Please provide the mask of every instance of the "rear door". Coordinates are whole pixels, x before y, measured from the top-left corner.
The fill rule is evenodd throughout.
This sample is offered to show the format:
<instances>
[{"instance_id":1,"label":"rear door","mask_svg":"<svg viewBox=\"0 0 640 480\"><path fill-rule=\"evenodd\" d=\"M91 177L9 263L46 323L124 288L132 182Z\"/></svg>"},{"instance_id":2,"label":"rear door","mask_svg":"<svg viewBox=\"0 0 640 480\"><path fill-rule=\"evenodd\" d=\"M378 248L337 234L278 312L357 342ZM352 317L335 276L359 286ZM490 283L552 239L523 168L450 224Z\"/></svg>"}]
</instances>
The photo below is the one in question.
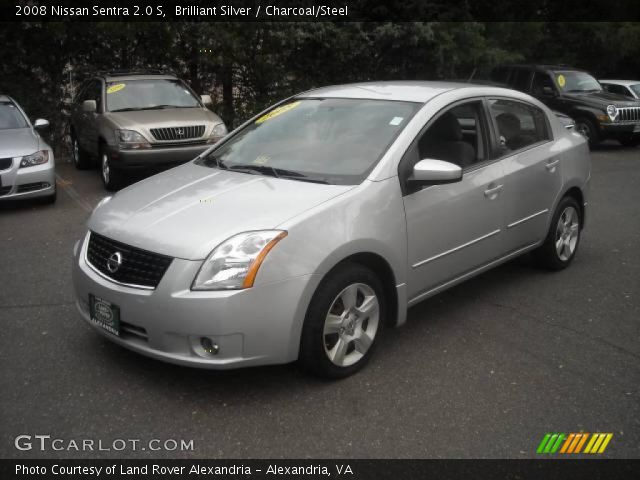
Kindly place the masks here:
<instances>
[{"instance_id":1,"label":"rear door","mask_svg":"<svg viewBox=\"0 0 640 480\"><path fill-rule=\"evenodd\" d=\"M561 153L555 149L550 127L546 114L543 110L527 102L503 98L489 98L487 102L493 124L494 142L497 157L501 159L505 173L504 204L505 219L504 232L504 240L506 251L510 253L530 246L543 240L547 232L547 226L552 210L554 200L562 187L562 171Z\"/></svg>"},{"instance_id":2,"label":"rear door","mask_svg":"<svg viewBox=\"0 0 640 480\"><path fill-rule=\"evenodd\" d=\"M83 149L93 154L97 154L98 137L97 122L98 115L102 110L102 82L98 79L93 79L88 82L81 92L74 106L75 112L75 119L74 126L78 140ZM95 100L97 107L96 112L84 112L82 108L82 103L86 100Z\"/></svg>"}]
</instances>

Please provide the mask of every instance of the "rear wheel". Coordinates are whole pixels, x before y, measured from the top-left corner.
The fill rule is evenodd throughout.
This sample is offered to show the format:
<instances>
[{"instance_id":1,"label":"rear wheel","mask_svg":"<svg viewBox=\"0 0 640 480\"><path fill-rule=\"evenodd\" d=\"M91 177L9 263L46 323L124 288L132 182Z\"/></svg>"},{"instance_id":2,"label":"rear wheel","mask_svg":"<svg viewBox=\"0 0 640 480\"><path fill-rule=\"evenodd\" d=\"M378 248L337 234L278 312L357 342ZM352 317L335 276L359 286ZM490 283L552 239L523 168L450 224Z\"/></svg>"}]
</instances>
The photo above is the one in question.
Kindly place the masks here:
<instances>
[{"instance_id":1,"label":"rear wheel","mask_svg":"<svg viewBox=\"0 0 640 480\"><path fill-rule=\"evenodd\" d=\"M567 196L561 200L552 219L551 225L545 241L542 246L537 249L534 254L539 264L544 267L551 270L560 270L569 266L575 256L579 244L582 225L582 219L580 213L580 208L577 201L572 197Z\"/></svg>"},{"instance_id":2,"label":"rear wheel","mask_svg":"<svg viewBox=\"0 0 640 480\"><path fill-rule=\"evenodd\" d=\"M122 176L120 171L112 167L110 159L106 149L102 148L100 155L100 174L104 185L106 189L112 191L117 190L121 187L122 181Z\"/></svg>"},{"instance_id":3,"label":"rear wheel","mask_svg":"<svg viewBox=\"0 0 640 480\"><path fill-rule=\"evenodd\" d=\"M322 281L313 297L306 316L302 334L299 360L303 367L317 375L328 378L342 378L351 375L359 370L368 362L385 321L386 307L382 284L376 275L368 269L358 264L349 264L332 273Z\"/></svg>"},{"instance_id":4,"label":"rear wheel","mask_svg":"<svg viewBox=\"0 0 640 480\"><path fill-rule=\"evenodd\" d=\"M584 136L592 147L600 143L600 138L599 133L594 123L589 119L582 117L576 120L575 128L577 132Z\"/></svg>"},{"instance_id":5,"label":"rear wheel","mask_svg":"<svg viewBox=\"0 0 640 480\"><path fill-rule=\"evenodd\" d=\"M88 154L81 147L75 134L73 132L71 135L71 139L72 157L74 165L77 169L82 170L87 169L91 167L91 160Z\"/></svg>"}]
</instances>

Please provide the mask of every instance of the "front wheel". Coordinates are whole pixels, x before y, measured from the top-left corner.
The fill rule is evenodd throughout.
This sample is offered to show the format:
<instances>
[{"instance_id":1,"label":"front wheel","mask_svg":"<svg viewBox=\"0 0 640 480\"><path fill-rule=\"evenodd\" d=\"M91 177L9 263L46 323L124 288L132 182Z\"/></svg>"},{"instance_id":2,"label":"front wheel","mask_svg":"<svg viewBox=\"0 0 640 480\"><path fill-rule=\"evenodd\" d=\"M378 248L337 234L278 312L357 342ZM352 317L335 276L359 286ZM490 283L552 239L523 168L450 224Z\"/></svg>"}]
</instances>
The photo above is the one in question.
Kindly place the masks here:
<instances>
[{"instance_id":1,"label":"front wheel","mask_svg":"<svg viewBox=\"0 0 640 480\"><path fill-rule=\"evenodd\" d=\"M82 149L76 136L73 132L71 135L71 141L72 157L74 165L78 170L83 170L87 169L91 167L91 160L88 154Z\"/></svg>"},{"instance_id":2,"label":"front wheel","mask_svg":"<svg viewBox=\"0 0 640 480\"><path fill-rule=\"evenodd\" d=\"M552 219L549 231L543 245L536 250L534 254L539 264L548 269L553 270L560 270L569 266L576 254L580 239L582 224L582 220L578 203L573 197L564 197L559 204Z\"/></svg>"},{"instance_id":3,"label":"front wheel","mask_svg":"<svg viewBox=\"0 0 640 480\"><path fill-rule=\"evenodd\" d=\"M586 138L588 142L590 147L593 147L600 143L600 138L598 130L595 124L590 120L586 118L577 118L575 126L576 131L582 135Z\"/></svg>"},{"instance_id":4,"label":"front wheel","mask_svg":"<svg viewBox=\"0 0 640 480\"><path fill-rule=\"evenodd\" d=\"M304 368L317 375L328 378L342 378L354 374L368 362L385 321L386 305L382 284L376 275L370 270L358 264L349 264L328 275L319 286L310 304L305 320L302 334L299 361Z\"/></svg>"},{"instance_id":5,"label":"front wheel","mask_svg":"<svg viewBox=\"0 0 640 480\"><path fill-rule=\"evenodd\" d=\"M110 160L107 151L103 149L100 155L100 170L101 178L106 189L112 191L118 190L120 187L122 182L121 175L120 171L113 168Z\"/></svg>"}]
</instances>

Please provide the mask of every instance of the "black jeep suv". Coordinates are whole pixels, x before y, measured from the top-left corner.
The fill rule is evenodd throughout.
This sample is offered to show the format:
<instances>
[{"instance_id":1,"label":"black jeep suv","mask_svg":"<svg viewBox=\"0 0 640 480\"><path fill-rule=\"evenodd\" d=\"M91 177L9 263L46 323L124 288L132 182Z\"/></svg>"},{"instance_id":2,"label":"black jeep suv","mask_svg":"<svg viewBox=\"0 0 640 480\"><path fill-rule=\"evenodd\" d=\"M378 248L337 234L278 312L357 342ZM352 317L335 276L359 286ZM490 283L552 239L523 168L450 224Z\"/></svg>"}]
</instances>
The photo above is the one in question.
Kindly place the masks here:
<instances>
[{"instance_id":1,"label":"black jeep suv","mask_svg":"<svg viewBox=\"0 0 640 480\"><path fill-rule=\"evenodd\" d=\"M568 115L576 121L576 130L584 135L592 146L605 139L612 138L627 146L639 145L640 141L640 101L636 101L623 96L606 92L595 78L585 71L565 66L541 65L502 65L493 69L490 80L527 93L535 97L552 109Z\"/></svg>"}]
</instances>

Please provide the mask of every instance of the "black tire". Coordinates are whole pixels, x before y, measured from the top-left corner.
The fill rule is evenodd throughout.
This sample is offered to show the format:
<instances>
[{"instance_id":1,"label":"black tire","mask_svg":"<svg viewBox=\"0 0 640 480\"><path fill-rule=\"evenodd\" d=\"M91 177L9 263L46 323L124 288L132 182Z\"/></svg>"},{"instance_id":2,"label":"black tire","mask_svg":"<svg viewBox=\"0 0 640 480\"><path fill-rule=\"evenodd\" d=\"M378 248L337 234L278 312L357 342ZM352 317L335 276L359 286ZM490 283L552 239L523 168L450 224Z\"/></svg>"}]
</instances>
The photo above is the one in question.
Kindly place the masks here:
<instances>
[{"instance_id":1,"label":"black tire","mask_svg":"<svg viewBox=\"0 0 640 480\"><path fill-rule=\"evenodd\" d=\"M580 206L573 197L567 196L560 201L552 218L548 233L543 244L533 252L538 265L553 271L561 270L569 266L575 257L579 246L583 222ZM557 244L565 234L560 226L560 220L567 217L563 217L569 209L573 209L577 223L577 236L575 239L575 244L570 240L568 244L558 247ZM573 244L573 247L568 255L569 244ZM559 248L563 249L561 255Z\"/></svg>"},{"instance_id":2,"label":"black tire","mask_svg":"<svg viewBox=\"0 0 640 480\"><path fill-rule=\"evenodd\" d=\"M105 188L110 191L116 191L121 188L123 181L123 176L121 171L112 167L108 153L105 148L101 148L99 162L99 173Z\"/></svg>"},{"instance_id":3,"label":"black tire","mask_svg":"<svg viewBox=\"0 0 640 480\"><path fill-rule=\"evenodd\" d=\"M79 170L84 170L89 169L92 165L91 159L87 152L82 148L77 140L75 133L71 132L71 147L72 159L75 167Z\"/></svg>"},{"instance_id":4,"label":"black tire","mask_svg":"<svg viewBox=\"0 0 640 480\"><path fill-rule=\"evenodd\" d=\"M364 367L369 360L382 333L386 319L386 302L383 285L378 277L370 270L358 264L350 263L340 267L326 276L318 287L310 303L305 319L301 338L299 362L304 369L320 377L335 379L347 377ZM342 300L338 298L341 293L346 291L347 287L357 289L355 306L362 307L364 299L373 297L365 297L359 289L374 293L377 301L377 320L375 311L351 321L345 310L342 317L349 326L341 329L343 331L324 335L325 321L332 307L343 309ZM345 346L345 360L352 361L353 357L360 357L351 364L345 365L338 365L329 358L329 349L334 352L340 340ZM349 336L364 331L373 332L373 339L363 354L356 345L363 349L359 339ZM336 341L331 347L328 343L335 335ZM343 340L346 338L355 338L351 340Z\"/></svg>"},{"instance_id":5,"label":"black tire","mask_svg":"<svg viewBox=\"0 0 640 480\"><path fill-rule=\"evenodd\" d=\"M575 130L582 134L588 141L591 148L599 144L601 140L599 132L596 126L593 121L585 117L581 117L576 119L575 126Z\"/></svg>"}]
</instances>

